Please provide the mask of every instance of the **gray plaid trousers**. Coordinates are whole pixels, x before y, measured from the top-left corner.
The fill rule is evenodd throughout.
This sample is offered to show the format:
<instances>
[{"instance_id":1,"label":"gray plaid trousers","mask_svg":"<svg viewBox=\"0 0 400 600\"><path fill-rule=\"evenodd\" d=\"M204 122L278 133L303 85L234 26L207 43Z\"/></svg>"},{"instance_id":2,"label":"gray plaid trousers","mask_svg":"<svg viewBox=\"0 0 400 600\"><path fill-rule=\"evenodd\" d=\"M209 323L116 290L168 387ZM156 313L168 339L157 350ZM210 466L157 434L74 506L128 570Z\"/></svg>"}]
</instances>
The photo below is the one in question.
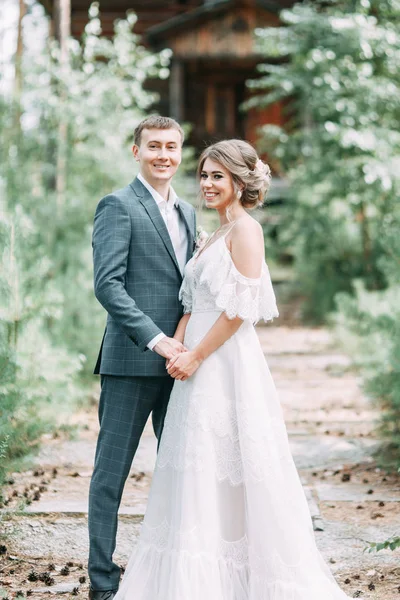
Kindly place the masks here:
<instances>
[{"instance_id":1,"label":"gray plaid trousers","mask_svg":"<svg viewBox=\"0 0 400 600\"><path fill-rule=\"evenodd\" d=\"M125 482L144 427L151 412L154 431L159 440L161 435L168 402L173 383L171 377L136 377L102 376L102 388L99 409L100 431L96 450L95 465L89 492L89 537L90 541L89 564L89 575L92 588L96 590L118 590L120 575L120 567L113 562L112 557L115 549L117 526L117 515Z\"/></svg>"}]
</instances>

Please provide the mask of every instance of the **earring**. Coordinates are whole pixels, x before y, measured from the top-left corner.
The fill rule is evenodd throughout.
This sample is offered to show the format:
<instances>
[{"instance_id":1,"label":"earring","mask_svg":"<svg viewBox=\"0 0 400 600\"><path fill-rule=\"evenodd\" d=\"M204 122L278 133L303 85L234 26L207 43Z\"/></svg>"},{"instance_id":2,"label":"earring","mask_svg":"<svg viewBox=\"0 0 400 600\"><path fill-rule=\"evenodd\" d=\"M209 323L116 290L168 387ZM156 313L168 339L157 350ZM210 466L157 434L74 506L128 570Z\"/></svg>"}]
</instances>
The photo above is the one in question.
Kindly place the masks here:
<instances>
[{"instance_id":1,"label":"earring","mask_svg":"<svg viewBox=\"0 0 400 600\"><path fill-rule=\"evenodd\" d=\"M242 190L238 190L236 196L237 194L237 199L240 200L242 195Z\"/></svg>"}]
</instances>

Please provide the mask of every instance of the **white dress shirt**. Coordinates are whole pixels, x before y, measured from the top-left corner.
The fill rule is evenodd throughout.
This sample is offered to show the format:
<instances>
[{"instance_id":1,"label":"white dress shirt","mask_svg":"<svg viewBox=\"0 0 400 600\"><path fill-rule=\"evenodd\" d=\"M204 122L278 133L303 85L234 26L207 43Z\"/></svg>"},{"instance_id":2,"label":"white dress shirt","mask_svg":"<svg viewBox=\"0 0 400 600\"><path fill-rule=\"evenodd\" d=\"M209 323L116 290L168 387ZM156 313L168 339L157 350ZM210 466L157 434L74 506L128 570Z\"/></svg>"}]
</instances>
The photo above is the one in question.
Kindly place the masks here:
<instances>
[{"instance_id":1,"label":"white dress shirt","mask_svg":"<svg viewBox=\"0 0 400 600\"><path fill-rule=\"evenodd\" d=\"M180 217L177 207L179 203L179 199L171 186L167 202L145 179L140 172L137 177L150 193L157 204L159 210L168 230L178 264L182 275L185 267L188 248L188 239L186 227L183 221ZM160 333L149 342L147 346L151 351L162 338L166 337L164 333Z\"/></svg>"}]
</instances>

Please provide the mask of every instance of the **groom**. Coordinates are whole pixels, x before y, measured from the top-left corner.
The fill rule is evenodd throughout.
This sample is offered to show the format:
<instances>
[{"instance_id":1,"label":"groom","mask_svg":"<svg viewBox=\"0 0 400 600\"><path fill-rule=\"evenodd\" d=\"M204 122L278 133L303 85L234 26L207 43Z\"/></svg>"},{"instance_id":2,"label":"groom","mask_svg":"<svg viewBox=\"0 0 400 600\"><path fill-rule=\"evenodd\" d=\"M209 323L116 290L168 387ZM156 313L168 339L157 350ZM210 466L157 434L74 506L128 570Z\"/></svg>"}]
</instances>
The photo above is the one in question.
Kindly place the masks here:
<instances>
[{"instance_id":1,"label":"groom","mask_svg":"<svg viewBox=\"0 0 400 600\"><path fill-rule=\"evenodd\" d=\"M139 175L130 185L103 198L99 203L95 215L93 236L94 282L96 297L108 313L107 324L95 371L101 375L101 392L99 408L100 429L89 496L89 574L91 585L89 596L90 600L112 600L119 586L120 568L112 559L116 543L117 515L125 482L147 419L151 413L155 435L160 439L173 380L166 371L165 360L185 350L182 344L172 337L183 311L178 297L184 266L192 254L195 234L195 213L193 207L179 199L170 185L181 161L184 134L180 126L174 119L152 115L135 128L133 152L140 169Z\"/></svg>"}]
</instances>

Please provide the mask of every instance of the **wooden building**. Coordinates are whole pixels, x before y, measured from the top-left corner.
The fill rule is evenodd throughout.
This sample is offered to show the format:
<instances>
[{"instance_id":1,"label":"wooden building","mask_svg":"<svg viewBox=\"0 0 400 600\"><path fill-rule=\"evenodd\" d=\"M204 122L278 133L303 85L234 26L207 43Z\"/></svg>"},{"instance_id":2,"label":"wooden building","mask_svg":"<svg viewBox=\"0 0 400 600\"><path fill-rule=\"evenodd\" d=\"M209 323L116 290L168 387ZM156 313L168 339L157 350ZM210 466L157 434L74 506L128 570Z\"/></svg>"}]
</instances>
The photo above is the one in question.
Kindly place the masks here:
<instances>
[{"instance_id":1,"label":"wooden building","mask_svg":"<svg viewBox=\"0 0 400 600\"><path fill-rule=\"evenodd\" d=\"M257 76L256 66L261 58L256 52L254 42L254 28L259 27L273 27L279 24L279 10L294 3L290 0L276 2L264 0L100 0L100 7L103 35L112 35L114 20L125 16L127 10L134 10L138 18L134 31L142 36L143 43L155 50L171 47L173 54L169 80L149 82L149 86L160 94L160 101L156 109L161 113L192 124L190 142L200 149L210 142L227 137L240 137L255 142L257 135L257 127L265 123L281 124L283 119L282 107L279 103L263 110L242 111L240 106L250 96L245 81ZM72 35L79 38L88 20L87 16L90 0L65 0L70 2ZM41 0L53 17L59 14L57 8L63 0Z\"/></svg>"}]
</instances>

